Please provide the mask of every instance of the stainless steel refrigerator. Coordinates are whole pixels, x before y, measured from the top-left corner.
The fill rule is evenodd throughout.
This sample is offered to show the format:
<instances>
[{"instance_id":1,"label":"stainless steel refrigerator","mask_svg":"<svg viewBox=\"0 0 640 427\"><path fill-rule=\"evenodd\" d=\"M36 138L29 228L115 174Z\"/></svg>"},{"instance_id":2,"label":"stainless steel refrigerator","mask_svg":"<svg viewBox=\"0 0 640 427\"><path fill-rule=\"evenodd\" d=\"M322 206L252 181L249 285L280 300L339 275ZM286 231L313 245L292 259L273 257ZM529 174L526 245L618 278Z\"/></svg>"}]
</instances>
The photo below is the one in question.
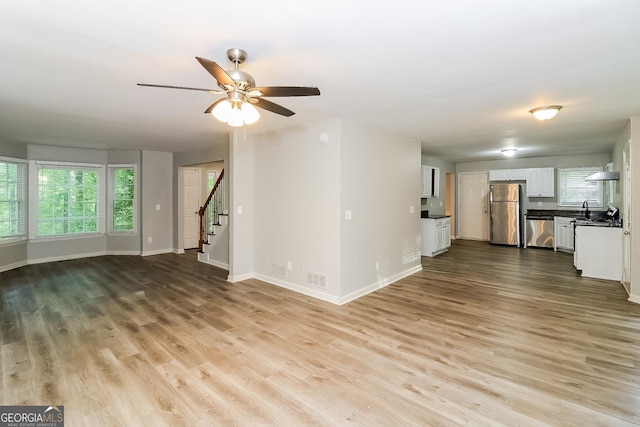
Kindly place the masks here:
<instances>
[{"instance_id":1,"label":"stainless steel refrigerator","mask_svg":"<svg viewBox=\"0 0 640 427\"><path fill-rule=\"evenodd\" d=\"M501 183L499 184L491 184L490 189L490 243L495 244L511 245L519 247L522 246L521 189L520 184L513 184Z\"/></svg>"}]
</instances>

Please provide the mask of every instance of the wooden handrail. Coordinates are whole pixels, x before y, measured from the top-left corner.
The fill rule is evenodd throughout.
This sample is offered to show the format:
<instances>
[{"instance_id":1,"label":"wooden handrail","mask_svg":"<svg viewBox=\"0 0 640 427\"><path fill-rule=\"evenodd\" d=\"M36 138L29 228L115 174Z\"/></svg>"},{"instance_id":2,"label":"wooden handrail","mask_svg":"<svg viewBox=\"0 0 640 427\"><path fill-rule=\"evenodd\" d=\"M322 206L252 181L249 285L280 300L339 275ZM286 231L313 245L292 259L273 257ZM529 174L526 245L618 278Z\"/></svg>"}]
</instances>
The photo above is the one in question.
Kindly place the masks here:
<instances>
[{"instance_id":1,"label":"wooden handrail","mask_svg":"<svg viewBox=\"0 0 640 427\"><path fill-rule=\"evenodd\" d=\"M198 251L203 253L204 235L204 216L214 194L218 188L222 179L224 176L224 168L220 174L209 195L206 201L203 206L199 209L198 213L199 217L199 238Z\"/></svg>"}]
</instances>

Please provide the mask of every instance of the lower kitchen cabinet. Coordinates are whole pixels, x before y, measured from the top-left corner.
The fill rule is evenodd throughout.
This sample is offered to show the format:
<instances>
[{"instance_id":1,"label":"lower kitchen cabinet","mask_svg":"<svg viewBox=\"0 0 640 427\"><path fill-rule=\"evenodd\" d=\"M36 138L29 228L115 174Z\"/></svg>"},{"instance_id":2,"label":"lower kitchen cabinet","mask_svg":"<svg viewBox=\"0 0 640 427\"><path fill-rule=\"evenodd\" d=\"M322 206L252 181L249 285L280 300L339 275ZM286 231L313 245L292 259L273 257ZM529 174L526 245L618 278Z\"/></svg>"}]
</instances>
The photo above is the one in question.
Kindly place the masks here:
<instances>
[{"instance_id":1,"label":"lower kitchen cabinet","mask_svg":"<svg viewBox=\"0 0 640 427\"><path fill-rule=\"evenodd\" d=\"M612 227L576 226L575 233L575 241L574 264L577 270L582 270L582 276L587 277L620 281L622 278L622 228Z\"/></svg>"},{"instance_id":2,"label":"lower kitchen cabinet","mask_svg":"<svg viewBox=\"0 0 640 427\"><path fill-rule=\"evenodd\" d=\"M574 227L573 223L574 219L569 217L560 217L556 216L554 219L554 237L555 251L559 250L567 252L574 252Z\"/></svg>"},{"instance_id":3,"label":"lower kitchen cabinet","mask_svg":"<svg viewBox=\"0 0 640 427\"><path fill-rule=\"evenodd\" d=\"M422 255L432 257L447 251L451 245L450 232L450 217L443 217L441 218L422 218Z\"/></svg>"}]
</instances>

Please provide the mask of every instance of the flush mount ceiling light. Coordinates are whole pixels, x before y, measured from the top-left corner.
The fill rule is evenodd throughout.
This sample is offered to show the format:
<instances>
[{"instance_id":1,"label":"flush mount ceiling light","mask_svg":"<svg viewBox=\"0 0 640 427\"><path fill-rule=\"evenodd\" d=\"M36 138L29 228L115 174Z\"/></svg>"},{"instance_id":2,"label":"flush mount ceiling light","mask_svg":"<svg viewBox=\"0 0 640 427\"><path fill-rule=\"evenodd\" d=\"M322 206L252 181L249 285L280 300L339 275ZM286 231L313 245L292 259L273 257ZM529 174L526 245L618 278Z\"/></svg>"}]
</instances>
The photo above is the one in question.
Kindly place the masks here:
<instances>
[{"instance_id":1,"label":"flush mount ceiling light","mask_svg":"<svg viewBox=\"0 0 640 427\"><path fill-rule=\"evenodd\" d=\"M563 106L557 105L550 105L552 106L547 106L535 108L529 111L537 120L548 120L556 116L562 107Z\"/></svg>"},{"instance_id":2,"label":"flush mount ceiling light","mask_svg":"<svg viewBox=\"0 0 640 427\"><path fill-rule=\"evenodd\" d=\"M517 150L518 149L512 148L508 148L506 149L502 149L501 151L504 156L508 157L512 157L516 154Z\"/></svg>"}]
</instances>

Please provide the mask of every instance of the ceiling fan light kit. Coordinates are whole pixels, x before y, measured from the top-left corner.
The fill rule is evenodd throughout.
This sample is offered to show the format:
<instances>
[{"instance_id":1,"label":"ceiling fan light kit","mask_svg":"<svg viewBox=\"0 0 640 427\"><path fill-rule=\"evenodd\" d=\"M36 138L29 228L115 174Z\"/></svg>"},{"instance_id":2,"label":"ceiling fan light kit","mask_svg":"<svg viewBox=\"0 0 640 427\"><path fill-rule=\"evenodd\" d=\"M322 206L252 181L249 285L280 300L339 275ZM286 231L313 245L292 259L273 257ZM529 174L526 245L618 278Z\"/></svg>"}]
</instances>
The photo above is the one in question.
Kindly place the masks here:
<instances>
[{"instance_id":1,"label":"ceiling fan light kit","mask_svg":"<svg viewBox=\"0 0 640 427\"><path fill-rule=\"evenodd\" d=\"M162 85L138 83L139 86L192 90L208 92L212 94L226 94L227 98L217 100L206 109L204 113L211 113L216 119L234 127L252 124L259 120L260 115L256 107L287 117L294 115L293 111L265 99L263 97L313 96L321 94L317 87L308 87L288 86L256 87L255 81L251 75L239 69L239 64L245 62L247 55L246 51L236 48L227 50L227 55L230 61L234 63L234 70L225 71L215 62L203 58L195 57L198 61L216 80L220 90L198 88L179 86Z\"/></svg>"},{"instance_id":2,"label":"ceiling fan light kit","mask_svg":"<svg viewBox=\"0 0 640 427\"><path fill-rule=\"evenodd\" d=\"M556 116L562 107L563 106L557 105L552 105L548 106L538 107L529 111L536 119L541 121L550 119Z\"/></svg>"}]
</instances>

